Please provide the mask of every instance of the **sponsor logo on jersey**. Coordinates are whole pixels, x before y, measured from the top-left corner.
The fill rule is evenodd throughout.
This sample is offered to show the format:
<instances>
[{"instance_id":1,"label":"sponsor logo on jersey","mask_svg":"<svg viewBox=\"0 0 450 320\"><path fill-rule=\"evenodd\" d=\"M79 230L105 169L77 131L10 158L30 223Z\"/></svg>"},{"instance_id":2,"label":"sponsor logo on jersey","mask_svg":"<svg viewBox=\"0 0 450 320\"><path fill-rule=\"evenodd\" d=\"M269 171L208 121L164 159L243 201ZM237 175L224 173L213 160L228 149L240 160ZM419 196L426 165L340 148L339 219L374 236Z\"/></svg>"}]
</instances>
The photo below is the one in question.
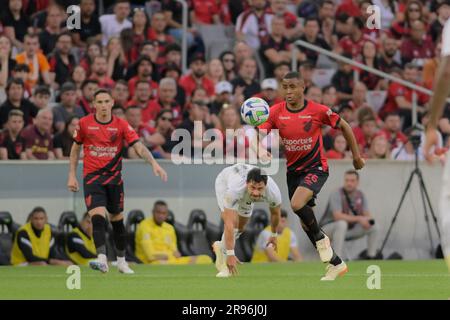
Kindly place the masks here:
<instances>
[{"instance_id":1,"label":"sponsor logo on jersey","mask_svg":"<svg viewBox=\"0 0 450 320\"><path fill-rule=\"evenodd\" d=\"M99 127L89 126L88 125L88 130L99 130Z\"/></svg>"}]
</instances>

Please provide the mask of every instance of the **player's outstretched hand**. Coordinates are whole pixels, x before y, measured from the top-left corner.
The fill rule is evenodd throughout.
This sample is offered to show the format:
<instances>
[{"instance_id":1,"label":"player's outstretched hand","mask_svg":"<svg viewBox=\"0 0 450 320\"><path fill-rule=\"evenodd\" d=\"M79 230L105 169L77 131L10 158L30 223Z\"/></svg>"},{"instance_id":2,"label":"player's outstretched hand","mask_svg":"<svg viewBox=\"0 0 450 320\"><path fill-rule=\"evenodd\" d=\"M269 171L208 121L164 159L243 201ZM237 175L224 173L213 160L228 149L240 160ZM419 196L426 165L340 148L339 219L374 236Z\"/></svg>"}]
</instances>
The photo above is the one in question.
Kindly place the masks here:
<instances>
[{"instance_id":1,"label":"player's outstretched hand","mask_svg":"<svg viewBox=\"0 0 450 320\"><path fill-rule=\"evenodd\" d=\"M227 256L227 259L226 263L228 268L231 275L237 275L238 273L237 268L237 264L242 264L237 257L233 255L234 256Z\"/></svg>"},{"instance_id":2,"label":"player's outstretched hand","mask_svg":"<svg viewBox=\"0 0 450 320\"><path fill-rule=\"evenodd\" d=\"M69 176L67 186L69 191L74 192L80 191L79 190L79 185L77 180L76 177L72 176Z\"/></svg>"},{"instance_id":3,"label":"player's outstretched hand","mask_svg":"<svg viewBox=\"0 0 450 320\"><path fill-rule=\"evenodd\" d=\"M156 174L154 175L159 177L165 182L167 182L167 174L165 170L158 164L155 161L155 164L153 166L153 173Z\"/></svg>"},{"instance_id":4,"label":"player's outstretched hand","mask_svg":"<svg viewBox=\"0 0 450 320\"><path fill-rule=\"evenodd\" d=\"M269 246L273 247L274 250L277 251L277 237L270 237L268 241L266 246L269 247Z\"/></svg>"},{"instance_id":5,"label":"player's outstretched hand","mask_svg":"<svg viewBox=\"0 0 450 320\"><path fill-rule=\"evenodd\" d=\"M365 162L363 158L359 157L353 159L353 165L356 170L360 170L361 169L365 166Z\"/></svg>"}]
</instances>

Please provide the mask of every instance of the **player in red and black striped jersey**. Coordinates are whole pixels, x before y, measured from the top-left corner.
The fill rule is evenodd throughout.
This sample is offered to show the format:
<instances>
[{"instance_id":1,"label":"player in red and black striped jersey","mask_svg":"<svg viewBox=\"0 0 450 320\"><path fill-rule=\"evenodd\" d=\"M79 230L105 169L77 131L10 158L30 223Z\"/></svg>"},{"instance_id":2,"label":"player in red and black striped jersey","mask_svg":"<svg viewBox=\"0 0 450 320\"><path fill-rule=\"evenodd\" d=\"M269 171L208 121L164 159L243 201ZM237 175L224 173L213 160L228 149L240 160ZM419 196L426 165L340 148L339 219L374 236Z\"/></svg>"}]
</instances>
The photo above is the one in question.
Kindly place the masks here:
<instances>
[{"instance_id":1,"label":"player in red and black striped jersey","mask_svg":"<svg viewBox=\"0 0 450 320\"><path fill-rule=\"evenodd\" d=\"M134 129L124 120L111 115L114 102L108 90L102 89L95 92L94 101L95 113L82 118L79 123L79 127L75 132L73 137L75 142L72 147L70 157L70 168L68 180L68 187L70 191L75 192L79 190L76 172L81 148L83 144L84 157L83 168L83 182L85 201L93 226L93 237L99 259L90 263L90 267L104 272L108 271L105 242L105 234L106 215L108 211L113 230L119 271L123 273L133 273L125 260L125 250L126 234L123 219L123 203L124 199L123 182L121 177L122 161L122 150L124 146L124 140L143 159L152 165L154 174L160 177L163 181L167 181L167 174L159 165L148 150L139 139Z\"/></svg>"},{"instance_id":2,"label":"player in red and black striped jersey","mask_svg":"<svg viewBox=\"0 0 450 320\"><path fill-rule=\"evenodd\" d=\"M328 165L323 151L321 128L325 125L341 129L353 154L353 162L355 169L361 169L364 165L364 160L361 158L353 131L346 121L326 106L304 99L304 92L305 86L303 80L298 72L290 72L282 79L282 89L285 101L271 107L269 119L263 124L259 126L259 130L266 133L272 129L278 129L281 140L286 150L287 166L287 181L292 210L300 217L302 227L315 247L316 247L323 262L329 262L326 275L321 280L333 280L340 274L344 274L347 270L347 266L332 250L329 239L319 227L312 208L315 204L315 199L328 177Z\"/></svg>"}]
</instances>

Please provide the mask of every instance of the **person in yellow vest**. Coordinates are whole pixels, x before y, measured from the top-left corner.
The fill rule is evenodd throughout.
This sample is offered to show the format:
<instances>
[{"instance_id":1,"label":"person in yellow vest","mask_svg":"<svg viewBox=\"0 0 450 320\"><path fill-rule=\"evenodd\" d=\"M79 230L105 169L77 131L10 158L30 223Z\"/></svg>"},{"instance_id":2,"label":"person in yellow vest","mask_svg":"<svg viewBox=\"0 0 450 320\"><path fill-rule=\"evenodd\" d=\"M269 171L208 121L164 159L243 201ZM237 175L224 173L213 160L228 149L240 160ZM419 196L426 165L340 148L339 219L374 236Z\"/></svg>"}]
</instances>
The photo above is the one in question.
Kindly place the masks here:
<instances>
[{"instance_id":1,"label":"person in yellow vest","mask_svg":"<svg viewBox=\"0 0 450 320\"><path fill-rule=\"evenodd\" d=\"M146 264L207 264L212 263L212 259L208 255L188 256L181 256L177 246L177 240L175 230L173 226L166 222L169 210L167 204L160 200L155 202L152 212L152 216L142 221L138 226L136 232L135 241L136 247L135 251L136 257Z\"/></svg>"},{"instance_id":2,"label":"person in yellow vest","mask_svg":"<svg viewBox=\"0 0 450 320\"><path fill-rule=\"evenodd\" d=\"M35 207L29 215L26 224L21 227L16 233L11 254L11 264L15 266L22 265L71 265L72 261L58 259L55 244L55 240L52 234L50 226L47 222L47 215L45 210L41 207Z\"/></svg>"},{"instance_id":3,"label":"person in yellow vest","mask_svg":"<svg viewBox=\"0 0 450 320\"><path fill-rule=\"evenodd\" d=\"M87 211L80 222L79 227L74 228L68 235L65 249L67 254L72 261L78 265L88 266L90 260L95 259L97 256L96 249L92 235L92 222Z\"/></svg>"},{"instance_id":4,"label":"person in yellow vest","mask_svg":"<svg viewBox=\"0 0 450 320\"><path fill-rule=\"evenodd\" d=\"M274 250L273 246L267 245L268 241L271 236L271 225L267 226L260 234L257 239L252 259L251 260L252 263L261 262L287 262L289 257L296 262L302 261L302 257L299 251L296 237L294 233L287 225L288 224L287 213L285 210L281 210L280 220L277 229L278 236L277 239L277 251Z\"/></svg>"}]
</instances>

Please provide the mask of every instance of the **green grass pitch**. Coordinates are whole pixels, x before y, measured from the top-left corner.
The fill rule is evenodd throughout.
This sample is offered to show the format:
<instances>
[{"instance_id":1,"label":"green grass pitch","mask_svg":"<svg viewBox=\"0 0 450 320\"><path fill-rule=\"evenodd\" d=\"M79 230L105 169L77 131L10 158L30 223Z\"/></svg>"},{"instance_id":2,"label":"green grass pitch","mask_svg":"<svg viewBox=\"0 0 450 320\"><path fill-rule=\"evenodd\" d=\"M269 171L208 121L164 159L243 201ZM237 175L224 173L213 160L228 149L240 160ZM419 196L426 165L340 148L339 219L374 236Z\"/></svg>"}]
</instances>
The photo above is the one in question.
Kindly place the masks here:
<instances>
[{"instance_id":1,"label":"green grass pitch","mask_svg":"<svg viewBox=\"0 0 450 320\"><path fill-rule=\"evenodd\" d=\"M324 272L324 265L319 262L289 263L281 264L244 264L239 266L239 276L225 279L215 278L216 271L213 265L155 266L133 265L136 275L120 275L115 267L111 267L109 274L101 274L86 267L81 268L81 290L67 290L66 283L68 276L64 267L0 267L0 300L9 299L187 299L279 299L283 300L294 299L442 299L446 300L450 298L450 276L443 260L430 261L361 261L348 263L350 272L333 282L323 282L319 281ZM370 265L378 265L381 270L381 289L369 290L366 285L369 275L366 268Z\"/></svg>"}]
</instances>

